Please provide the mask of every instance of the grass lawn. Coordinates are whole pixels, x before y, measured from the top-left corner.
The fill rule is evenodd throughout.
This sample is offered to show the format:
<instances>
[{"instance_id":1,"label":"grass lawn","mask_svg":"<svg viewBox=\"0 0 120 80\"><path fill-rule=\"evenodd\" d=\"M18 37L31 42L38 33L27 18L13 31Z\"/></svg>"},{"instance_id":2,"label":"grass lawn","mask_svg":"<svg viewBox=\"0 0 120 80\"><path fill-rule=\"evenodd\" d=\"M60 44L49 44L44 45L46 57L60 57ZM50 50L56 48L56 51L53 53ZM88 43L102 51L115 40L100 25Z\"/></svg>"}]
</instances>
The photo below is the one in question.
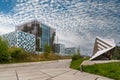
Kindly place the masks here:
<instances>
[{"instance_id":1,"label":"grass lawn","mask_svg":"<svg viewBox=\"0 0 120 80\"><path fill-rule=\"evenodd\" d=\"M104 76L115 79L116 80L120 80L120 62L111 62L111 63L97 64L85 66L83 67L83 71L91 73L100 75Z\"/></svg>"},{"instance_id":2,"label":"grass lawn","mask_svg":"<svg viewBox=\"0 0 120 80\"><path fill-rule=\"evenodd\" d=\"M82 59L73 60L70 65L70 68L80 70L80 64L85 60L87 59L80 58Z\"/></svg>"},{"instance_id":3,"label":"grass lawn","mask_svg":"<svg viewBox=\"0 0 120 80\"><path fill-rule=\"evenodd\" d=\"M107 77L117 80L120 80L120 62L111 62L111 63L97 64L91 65L83 66L83 71L86 72L95 74ZM80 70L80 64L85 60L87 59L79 59L77 60L73 60L70 65L70 68L77 69L75 70Z\"/></svg>"}]
</instances>

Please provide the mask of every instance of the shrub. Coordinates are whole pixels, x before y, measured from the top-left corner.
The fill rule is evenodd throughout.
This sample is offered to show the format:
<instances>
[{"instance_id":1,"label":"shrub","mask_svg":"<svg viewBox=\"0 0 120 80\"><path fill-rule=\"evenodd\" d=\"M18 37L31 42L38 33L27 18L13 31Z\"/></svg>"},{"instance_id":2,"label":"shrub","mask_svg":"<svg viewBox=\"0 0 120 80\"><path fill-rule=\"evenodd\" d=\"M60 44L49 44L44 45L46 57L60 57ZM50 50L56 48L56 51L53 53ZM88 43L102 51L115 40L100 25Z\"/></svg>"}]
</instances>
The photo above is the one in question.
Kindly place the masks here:
<instances>
[{"instance_id":1,"label":"shrub","mask_svg":"<svg viewBox=\"0 0 120 80\"><path fill-rule=\"evenodd\" d=\"M23 50L23 49L15 47L13 47L9 49L9 53L11 54L11 58L18 60L23 60L27 59L28 55L28 53Z\"/></svg>"},{"instance_id":2,"label":"shrub","mask_svg":"<svg viewBox=\"0 0 120 80\"><path fill-rule=\"evenodd\" d=\"M78 53L79 54L74 54L72 57L72 61L75 60L81 59L80 58L80 54Z\"/></svg>"},{"instance_id":3,"label":"shrub","mask_svg":"<svg viewBox=\"0 0 120 80\"><path fill-rule=\"evenodd\" d=\"M8 49L8 45L7 40L3 39L0 35L0 62L5 62L9 61L9 56Z\"/></svg>"}]
</instances>

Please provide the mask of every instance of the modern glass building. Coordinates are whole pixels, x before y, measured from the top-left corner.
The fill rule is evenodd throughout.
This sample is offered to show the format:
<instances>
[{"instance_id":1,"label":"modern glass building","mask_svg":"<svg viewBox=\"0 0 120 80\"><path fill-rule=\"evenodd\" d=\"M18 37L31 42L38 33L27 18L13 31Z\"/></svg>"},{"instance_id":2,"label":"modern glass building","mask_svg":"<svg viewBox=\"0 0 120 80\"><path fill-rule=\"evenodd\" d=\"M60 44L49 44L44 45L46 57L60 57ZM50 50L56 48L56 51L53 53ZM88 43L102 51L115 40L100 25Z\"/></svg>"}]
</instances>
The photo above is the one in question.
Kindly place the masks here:
<instances>
[{"instance_id":1,"label":"modern glass building","mask_svg":"<svg viewBox=\"0 0 120 80\"><path fill-rule=\"evenodd\" d=\"M73 55L78 53L78 48L76 47L68 47L70 48L65 48L65 55Z\"/></svg>"},{"instance_id":2,"label":"modern glass building","mask_svg":"<svg viewBox=\"0 0 120 80\"><path fill-rule=\"evenodd\" d=\"M63 44L55 44L55 53L62 55L65 55L65 45Z\"/></svg>"},{"instance_id":3,"label":"modern glass building","mask_svg":"<svg viewBox=\"0 0 120 80\"><path fill-rule=\"evenodd\" d=\"M54 45L55 29L52 28L46 25L41 23L36 20L34 20L29 22L16 26L16 31L12 32L8 34L3 35L6 39L7 37L10 46L15 46L23 48L26 50L31 51L44 51L44 47L47 43L50 47L51 45L52 50L54 50ZM28 49L26 49L26 46L30 48ZM33 47L35 49L33 49L29 47Z\"/></svg>"},{"instance_id":4,"label":"modern glass building","mask_svg":"<svg viewBox=\"0 0 120 80\"><path fill-rule=\"evenodd\" d=\"M73 55L78 53L78 49L79 50L81 49L77 47L73 47L65 48L65 44L57 43L59 44L55 44L55 53L61 55Z\"/></svg>"}]
</instances>

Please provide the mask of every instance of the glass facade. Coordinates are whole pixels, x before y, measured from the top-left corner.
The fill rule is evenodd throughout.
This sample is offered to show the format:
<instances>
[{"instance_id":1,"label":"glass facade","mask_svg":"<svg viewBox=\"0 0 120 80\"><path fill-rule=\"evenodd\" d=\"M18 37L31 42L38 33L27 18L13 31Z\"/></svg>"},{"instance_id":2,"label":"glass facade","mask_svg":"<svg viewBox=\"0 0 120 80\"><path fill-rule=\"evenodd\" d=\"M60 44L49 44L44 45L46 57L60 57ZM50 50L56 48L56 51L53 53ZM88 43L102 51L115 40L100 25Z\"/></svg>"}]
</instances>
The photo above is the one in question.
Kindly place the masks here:
<instances>
[{"instance_id":1,"label":"glass facade","mask_svg":"<svg viewBox=\"0 0 120 80\"><path fill-rule=\"evenodd\" d=\"M50 27L47 26L43 24L41 24L42 30L41 45L43 52L44 50L44 45L46 44L50 45Z\"/></svg>"}]
</instances>

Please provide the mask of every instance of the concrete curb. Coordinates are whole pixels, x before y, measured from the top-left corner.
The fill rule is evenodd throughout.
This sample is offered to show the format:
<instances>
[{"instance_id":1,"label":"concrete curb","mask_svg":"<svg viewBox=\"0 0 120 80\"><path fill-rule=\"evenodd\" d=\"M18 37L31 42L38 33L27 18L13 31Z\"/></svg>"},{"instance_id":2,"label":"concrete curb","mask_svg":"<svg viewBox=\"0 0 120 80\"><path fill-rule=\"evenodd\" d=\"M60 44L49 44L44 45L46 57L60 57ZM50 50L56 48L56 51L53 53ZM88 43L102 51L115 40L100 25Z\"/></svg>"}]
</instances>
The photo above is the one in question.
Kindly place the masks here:
<instances>
[{"instance_id":1,"label":"concrete curb","mask_svg":"<svg viewBox=\"0 0 120 80\"><path fill-rule=\"evenodd\" d=\"M89 65L100 64L113 62L120 62L120 60L96 60L92 61L88 60L86 60L82 62L81 65Z\"/></svg>"},{"instance_id":2,"label":"concrete curb","mask_svg":"<svg viewBox=\"0 0 120 80\"><path fill-rule=\"evenodd\" d=\"M70 59L66 59L62 60L57 60L47 61L35 62L30 62L22 63L18 63L6 64L0 64L0 69L5 68L6 68L19 67L32 65L43 64L54 63L66 60L72 60Z\"/></svg>"},{"instance_id":3,"label":"concrete curb","mask_svg":"<svg viewBox=\"0 0 120 80\"><path fill-rule=\"evenodd\" d=\"M83 66L88 65L100 64L113 62L120 62L120 60L96 60L92 61L88 60L86 60L82 62L80 66L80 71L83 71Z\"/></svg>"}]
</instances>

